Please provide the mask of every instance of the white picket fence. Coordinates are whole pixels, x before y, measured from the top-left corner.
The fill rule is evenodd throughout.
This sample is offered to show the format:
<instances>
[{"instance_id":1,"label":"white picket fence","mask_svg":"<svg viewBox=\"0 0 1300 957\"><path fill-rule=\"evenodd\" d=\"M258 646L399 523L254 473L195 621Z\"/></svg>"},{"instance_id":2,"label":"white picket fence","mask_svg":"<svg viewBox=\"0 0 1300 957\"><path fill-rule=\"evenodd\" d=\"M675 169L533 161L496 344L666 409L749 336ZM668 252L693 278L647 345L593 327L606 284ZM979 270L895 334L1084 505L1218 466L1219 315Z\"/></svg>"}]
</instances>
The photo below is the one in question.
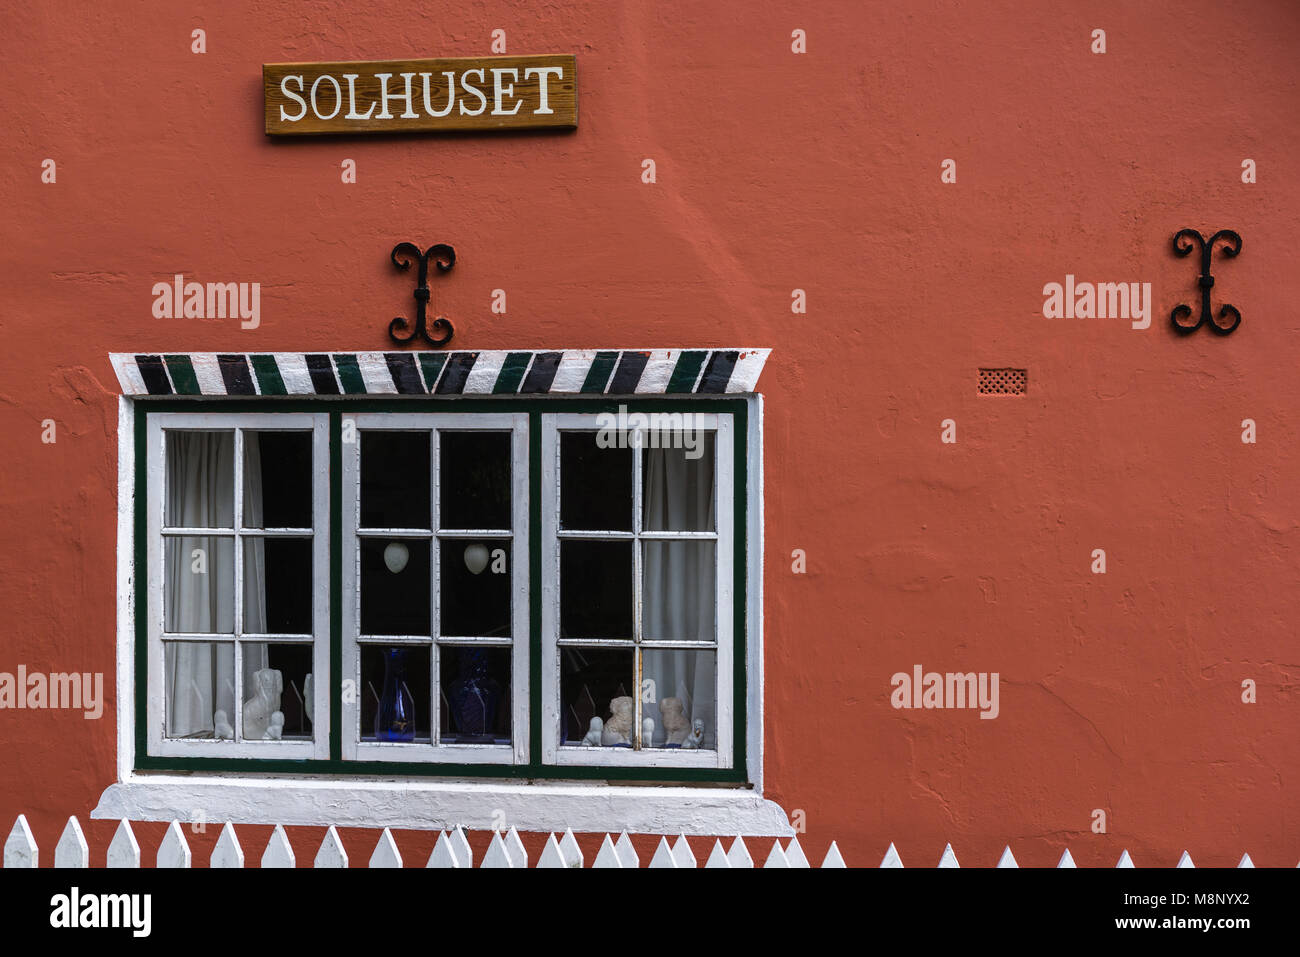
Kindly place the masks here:
<instances>
[{"instance_id":1,"label":"white picket fence","mask_svg":"<svg viewBox=\"0 0 1300 957\"><path fill-rule=\"evenodd\" d=\"M484 868L584 868L584 856L571 829L559 837L551 833L535 864L530 864L523 842L513 826L506 833L495 832L478 866ZM473 855L463 827L440 833L425 867L433 868L474 867ZM39 850L25 815L19 815L4 845L3 868L33 868L39 865ZM90 849L76 816L70 817L54 850L54 868L89 868ZM107 868L141 868L141 848L128 820L121 821L106 852ZM615 838L606 833L591 868L636 868L642 865L626 831ZM189 868L193 857L179 822L171 821L156 852L157 868ZM694 868L700 866L684 835L671 843L663 836L647 866L653 868ZM245 868L245 855L232 823L225 823L210 857L210 868ZM707 868L753 868L757 866L742 836L737 836L726 850L718 839L703 866ZM277 824L259 860L262 868L295 867L297 862L283 826ZM811 868L796 836L784 848L779 840L774 841L761 867L770 868ZM329 827L312 863L315 868L348 868L349 859L334 825ZM367 864L371 868L406 867L389 829L384 828ZM834 841L820 865L823 869L847 867ZM892 842L879 866L885 869L904 866ZM940 857L938 868L956 868L960 866L950 843ZM1020 867L1008 846L997 863L997 868ZM1115 866L1121 869L1136 867L1125 849ZM1056 868L1077 867L1067 848ZM1176 868L1194 868L1190 855L1184 850ZM1242 856L1238 868L1255 867L1248 853Z\"/></svg>"}]
</instances>

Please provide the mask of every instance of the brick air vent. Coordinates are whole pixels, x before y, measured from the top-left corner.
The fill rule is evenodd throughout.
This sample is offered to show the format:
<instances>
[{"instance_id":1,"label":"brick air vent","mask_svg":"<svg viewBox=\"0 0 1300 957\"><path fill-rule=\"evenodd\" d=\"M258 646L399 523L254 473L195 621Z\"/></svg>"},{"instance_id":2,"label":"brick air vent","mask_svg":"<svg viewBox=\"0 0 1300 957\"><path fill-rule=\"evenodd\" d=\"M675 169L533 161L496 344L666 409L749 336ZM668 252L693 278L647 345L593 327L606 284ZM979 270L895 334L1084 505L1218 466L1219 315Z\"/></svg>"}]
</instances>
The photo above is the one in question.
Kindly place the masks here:
<instances>
[{"instance_id":1,"label":"brick air vent","mask_svg":"<svg viewBox=\"0 0 1300 957\"><path fill-rule=\"evenodd\" d=\"M1020 395L1025 394L1027 387L1027 369L1005 368L979 368L978 392L982 395Z\"/></svg>"}]
</instances>

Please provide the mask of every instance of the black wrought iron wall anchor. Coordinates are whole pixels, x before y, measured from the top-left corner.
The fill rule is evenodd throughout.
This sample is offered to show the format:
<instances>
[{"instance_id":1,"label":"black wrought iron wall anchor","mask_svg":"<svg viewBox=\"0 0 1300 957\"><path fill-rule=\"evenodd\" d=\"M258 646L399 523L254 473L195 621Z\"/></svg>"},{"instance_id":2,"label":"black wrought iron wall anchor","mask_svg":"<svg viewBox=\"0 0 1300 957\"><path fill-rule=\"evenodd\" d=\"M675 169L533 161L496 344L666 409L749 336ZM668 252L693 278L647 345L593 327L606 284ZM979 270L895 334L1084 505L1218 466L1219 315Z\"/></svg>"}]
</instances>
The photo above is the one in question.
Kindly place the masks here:
<instances>
[{"instance_id":1,"label":"black wrought iron wall anchor","mask_svg":"<svg viewBox=\"0 0 1300 957\"><path fill-rule=\"evenodd\" d=\"M431 336L426 325L426 309L431 296L428 284L429 262L434 262L439 273L449 272L455 264L455 252L452 246L445 244L435 244L423 252L413 243L401 242L392 249L391 257L393 264L403 270L408 270L414 262L418 265L417 283L413 294L416 301L416 316L413 323L402 316L394 318L388 328L389 335L396 342L406 344L420 337L437 348L451 341L455 328L447 318L435 317L432 324L434 330L445 331L445 335ZM407 334L399 334L399 329Z\"/></svg>"},{"instance_id":2,"label":"black wrought iron wall anchor","mask_svg":"<svg viewBox=\"0 0 1300 957\"><path fill-rule=\"evenodd\" d=\"M1218 230L1207 240L1197 229L1185 228L1178 231L1173 238L1174 252L1180 257L1187 257L1199 246L1201 256L1200 275L1198 281L1201 292L1201 305L1200 314L1195 323L1187 322L1193 311L1191 306L1184 304L1176 305L1171 314L1172 325L1180 333L1189 334L1208 322L1210 328L1217 334L1226 335L1234 331L1241 322L1241 314L1234 306L1225 303L1221 306L1217 318L1212 312L1210 291L1215 281L1211 273L1211 266L1214 244L1221 239L1225 241L1221 247L1223 255L1232 258L1241 253L1242 239L1237 232L1230 230ZM1225 326L1219 320L1231 317L1231 323Z\"/></svg>"}]
</instances>

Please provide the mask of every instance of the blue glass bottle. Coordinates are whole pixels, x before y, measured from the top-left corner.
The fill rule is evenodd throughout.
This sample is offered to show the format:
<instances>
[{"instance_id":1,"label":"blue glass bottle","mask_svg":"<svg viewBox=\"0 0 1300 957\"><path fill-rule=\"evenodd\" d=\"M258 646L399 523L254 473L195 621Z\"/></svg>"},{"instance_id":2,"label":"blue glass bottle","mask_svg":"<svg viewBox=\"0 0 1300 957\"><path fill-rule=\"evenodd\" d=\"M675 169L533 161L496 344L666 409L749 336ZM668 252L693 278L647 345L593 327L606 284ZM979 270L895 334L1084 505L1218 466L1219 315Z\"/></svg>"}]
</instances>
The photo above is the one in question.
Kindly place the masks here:
<instances>
[{"instance_id":1,"label":"blue glass bottle","mask_svg":"<svg viewBox=\"0 0 1300 957\"><path fill-rule=\"evenodd\" d=\"M415 715L414 702L406 683L408 648L390 648L385 650L385 674L383 688L375 719L375 738L380 741L399 742L412 742L415 737Z\"/></svg>"},{"instance_id":2,"label":"blue glass bottle","mask_svg":"<svg viewBox=\"0 0 1300 957\"><path fill-rule=\"evenodd\" d=\"M454 709L454 718L458 733L456 741L461 743L478 742L490 743L496 740L493 734L501 692L500 683L490 675L490 663L486 652L480 649L466 649L461 652L458 678L451 683L451 703Z\"/></svg>"}]
</instances>

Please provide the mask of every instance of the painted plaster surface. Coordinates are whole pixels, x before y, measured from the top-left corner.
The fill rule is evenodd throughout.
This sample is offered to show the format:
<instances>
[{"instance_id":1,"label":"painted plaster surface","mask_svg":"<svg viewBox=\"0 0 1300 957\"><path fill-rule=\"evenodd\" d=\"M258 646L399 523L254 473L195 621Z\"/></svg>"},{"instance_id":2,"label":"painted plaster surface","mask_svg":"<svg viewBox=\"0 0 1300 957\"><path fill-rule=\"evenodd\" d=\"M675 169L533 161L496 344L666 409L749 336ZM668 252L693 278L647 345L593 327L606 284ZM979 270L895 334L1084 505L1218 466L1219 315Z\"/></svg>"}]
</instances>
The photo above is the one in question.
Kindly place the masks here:
<instances>
[{"instance_id":1,"label":"painted plaster surface","mask_svg":"<svg viewBox=\"0 0 1300 957\"><path fill-rule=\"evenodd\" d=\"M456 270L434 281L435 308L456 320L455 349L710 348L737 343L774 349L762 377L766 430L765 795L802 816L810 858L836 840L847 861L875 863L892 841L905 861L933 861L950 841L968 864L993 864L1008 843L1023 866L1055 865L1066 845L1081 866L1111 864L1126 847L1140 863L1173 863L1185 847L1200 865L1294 865L1300 857L1297 712L1300 407L1295 216L1300 200L1296 115L1300 13L1293 3L881 3L547 3L422 7L388 1L303 5L238 0L196 11L178 5L18 5L5 12L0 326L0 670L103 672L108 701L98 721L74 711L0 710L0 823L26 812L41 846L54 846L69 814L80 816L93 848L107 847L115 825L86 817L115 774L116 384L108 353L386 350L390 318L411 313L410 283L387 259L398 240L456 245ZM261 128L262 62L488 55L492 29L506 30L509 53L577 53L580 125L576 132L268 140ZM1196 303L1195 262L1173 257L1169 240L1183 226L1241 232L1242 256L1215 262L1215 295L1244 314L1234 335L1177 337L1167 319L1175 304ZM261 284L260 322L154 318L151 287L174 277ZM1150 329L1119 319L1044 319L1042 288L1065 280L1152 283ZM891 707L891 675L924 671L999 673L1000 713ZM1025 396L978 396L978 367L1027 368ZM309 863L324 829L289 829L298 862ZM427 858L433 837L398 832L407 859ZM374 836L342 830L351 858L364 863ZM197 862L207 861L219 827L188 836ZM157 847L164 825L142 824L141 846ZM806 30L807 53L791 52L792 30ZM791 313L793 290L805 290L807 313ZM942 420L956 423L956 444L941 443ZM494 289L506 291L506 314L491 312ZM1242 443L1243 419L1255 420L1258 440ZM1241 182L1246 158L1257 163L1257 183ZM941 182L943 160L955 160L956 183ZM792 573L792 550L805 551L806 573ZM1106 574L1093 574L1094 549L1105 549ZM190 52L197 28L206 30L206 53ZM1106 53L1091 52L1096 28L1106 30Z\"/></svg>"}]
</instances>

